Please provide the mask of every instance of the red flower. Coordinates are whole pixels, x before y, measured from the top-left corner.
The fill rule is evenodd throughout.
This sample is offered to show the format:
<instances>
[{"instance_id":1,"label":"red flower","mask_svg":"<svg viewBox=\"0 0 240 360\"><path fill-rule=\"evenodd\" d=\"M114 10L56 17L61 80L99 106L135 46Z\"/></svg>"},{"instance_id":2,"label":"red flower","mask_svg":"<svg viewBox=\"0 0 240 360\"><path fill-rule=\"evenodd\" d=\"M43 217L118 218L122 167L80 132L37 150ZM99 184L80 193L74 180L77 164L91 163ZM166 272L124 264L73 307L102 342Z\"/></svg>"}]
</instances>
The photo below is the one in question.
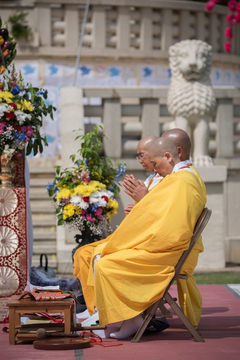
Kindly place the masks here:
<instances>
[{"instance_id":1,"label":"red flower","mask_svg":"<svg viewBox=\"0 0 240 360\"><path fill-rule=\"evenodd\" d=\"M21 126L17 125L15 125L13 126L14 130L18 131L21 130Z\"/></svg>"},{"instance_id":2,"label":"red flower","mask_svg":"<svg viewBox=\"0 0 240 360\"><path fill-rule=\"evenodd\" d=\"M227 27L225 30L225 36L229 39L231 39L233 36L232 32L232 28L231 27Z\"/></svg>"},{"instance_id":3,"label":"red flower","mask_svg":"<svg viewBox=\"0 0 240 360\"><path fill-rule=\"evenodd\" d=\"M226 42L224 45L225 51L228 53L232 52L231 51L231 43L230 42Z\"/></svg>"},{"instance_id":4,"label":"red flower","mask_svg":"<svg viewBox=\"0 0 240 360\"><path fill-rule=\"evenodd\" d=\"M109 200L107 196L103 195L102 197L107 203L108 201Z\"/></svg>"},{"instance_id":5,"label":"red flower","mask_svg":"<svg viewBox=\"0 0 240 360\"><path fill-rule=\"evenodd\" d=\"M226 18L227 18L227 21L229 25L233 25L232 24L234 18L234 15L232 14L228 14Z\"/></svg>"},{"instance_id":6,"label":"red flower","mask_svg":"<svg viewBox=\"0 0 240 360\"><path fill-rule=\"evenodd\" d=\"M89 197L83 197L83 199L82 197L83 201L89 203Z\"/></svg>"},{"instance_id":7,"label":"red flower","mask_svg":"<svg viewBox=\"0 0 240 360\"><path fill-rule=\"evenodd\" d=\"M240 3L239 1L236 5L236 11L240 13Z\"/></svg>"},{"instance_id":8,"label":"red flower","mask_svg":"<svg viewBox=\"0 0 240 360\"><path fill-rule=\"evenodd\" d=\"M240 13L236 13L235 15L235 19L234 19L237 24L239 24L240 22ZM240 3L239 2L239 4L240 4Z\"/></svg>"},{"instance_id":9,"label":"red flower","mask_svg":"<svg viewBox=\"0 0 240 360\"><path fill-rule=\"evenodd\" d=\"M216 5L214 1L208 1L205 5L205 10L207 11L211 11L215 6Z\"/></svg>"},{"instance_id":10,"label":"red flower","mask_svg":"<svg viewBox=\"0 0 240 360\"><path fill-rule=\"evenodd\" d=\"M15 117L14 112L7 112L6 114L5 112L5 117L8 119L14 119L14 115Z\"/></svg>"},{"instance_id":11,"label":"red flower","mask_svg":"<svg viewBox=\"0 0 240 360\"><path fill-rule=\"evenodd\" d=\"M236 0L230 0L228 3L228 7L231 11L235 11L236 5Z\"/></svg>"},{"instance_id":12,"label":"red flower","mask_svg":"<svg viewBox=\"0 0 240 360\"><path fill-rule=\"evenodd\" d=\"M17 109L17 105L13 103L12 103L10 104L9 104L12 108L16 110Z\"/></svg>"}]
</instances>

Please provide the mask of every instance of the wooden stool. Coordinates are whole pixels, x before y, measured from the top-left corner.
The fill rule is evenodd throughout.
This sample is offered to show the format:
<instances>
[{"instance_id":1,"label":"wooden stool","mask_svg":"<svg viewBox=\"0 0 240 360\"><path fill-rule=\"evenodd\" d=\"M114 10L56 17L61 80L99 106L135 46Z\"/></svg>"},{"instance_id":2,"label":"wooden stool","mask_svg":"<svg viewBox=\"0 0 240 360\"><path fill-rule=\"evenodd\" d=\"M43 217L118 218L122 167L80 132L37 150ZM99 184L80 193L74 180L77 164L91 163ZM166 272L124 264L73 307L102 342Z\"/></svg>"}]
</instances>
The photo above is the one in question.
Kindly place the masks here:
<instances>
[{"instance_id":1,"label":"wooden stool","mask_svg":"<svg viewBox=\"0 0 240 360\"><path fill-rule=\"evenodd\" d=\"M67 298L68 299L59 300L41 301L37 301L29 299L13 300L8 303L9 309L9 344L15 344L16 327L19 327L21 324L21 314L28 313L37 313L41 312L52 313L64 313L64 333L67 334L71 333L71 329L74 324L74 307L75 303L73 299Z\"/></svg>"}]
</instances>

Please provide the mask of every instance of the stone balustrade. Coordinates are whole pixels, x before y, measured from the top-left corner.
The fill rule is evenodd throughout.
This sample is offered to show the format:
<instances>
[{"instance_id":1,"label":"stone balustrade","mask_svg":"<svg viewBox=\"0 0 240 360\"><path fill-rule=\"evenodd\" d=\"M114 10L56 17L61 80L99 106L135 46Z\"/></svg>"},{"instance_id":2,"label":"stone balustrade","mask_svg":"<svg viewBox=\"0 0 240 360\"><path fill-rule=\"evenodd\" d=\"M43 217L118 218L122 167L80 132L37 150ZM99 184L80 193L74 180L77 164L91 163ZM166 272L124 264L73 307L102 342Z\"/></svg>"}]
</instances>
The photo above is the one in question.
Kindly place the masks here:
<instances>
[{"instance_id":1,"label":"stone balustrade","mask_svg":"<svg viewBox=\"0 0 240 360\"><path fill-rule=\"evenodd\" d=\"M216 6L210 14L204 10L204 3L198 3L189 1L171 0L167 1L151 0L147 1L139 0L91 0L83 40L81 56L86 57L110 57L115 59L122 58L140 58L149 59L166 58L169 46L181 40L188 39L200 39L212 45L215 59L219 61L219 53L223 56L222 60L231 61L239 63L240 48L239 33L236 29L233 39L232 55L224 54L224 46L227 8L222 6ZM85 0L23 0L17 1L1 1L1 17L5 20L13 13L17 11L23 11L28 13L28 21L35 35L32 41L19 47L18 56L57 56L67 58L75 57L77 50L84 13Z\"/></svg>"},{"instance_id":2,"label":"stone balustrade","mask_svg":"<svg viewBox=\"0 0 240 360\"><path fill-rule=\"evenodd\" d=\"M166 99L168 88L160 87L162 88L129 88L125 87L111 88L98 88L83 88L83 96L89 99L98 97L100 105L84 105L84 116L90 118L94 118L98 117L104 127L104 132L106 133L105 146L105 151L108 156L117 159L124 158L133 160L136 151L137 143L141 137L151 134L161 135L173 119L169 114L167 110ZM240 157L240 90L233 88L214 88L217 104L216 115L211 119L210 126L210 131L209 154L215 158L226 159Z\"/></svg>"}]
</instances>

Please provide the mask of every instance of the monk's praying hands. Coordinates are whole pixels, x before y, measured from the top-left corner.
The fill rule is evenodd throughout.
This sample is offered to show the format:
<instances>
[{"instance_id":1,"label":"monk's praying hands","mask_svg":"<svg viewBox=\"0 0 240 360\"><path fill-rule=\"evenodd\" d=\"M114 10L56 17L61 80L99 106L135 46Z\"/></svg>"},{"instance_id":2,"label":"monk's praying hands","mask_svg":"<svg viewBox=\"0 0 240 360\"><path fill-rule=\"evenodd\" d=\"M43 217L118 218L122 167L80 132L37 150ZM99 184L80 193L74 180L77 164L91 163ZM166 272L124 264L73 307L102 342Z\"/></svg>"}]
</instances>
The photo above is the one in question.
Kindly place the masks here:
<instances>
[{"instance_id":1,"label":"monk's praying hands","mask_svg":"<svg viewBox=\"0 0 240 360\"><path fill-rule=\"evenodd\" d=\"M127 195L128 195L137 202L138 202L146 195L148 191L146 187L142 181L140 180L136 180L133 175L126 175L123 182L124 190Z\"/></svg>"}]
</instances>

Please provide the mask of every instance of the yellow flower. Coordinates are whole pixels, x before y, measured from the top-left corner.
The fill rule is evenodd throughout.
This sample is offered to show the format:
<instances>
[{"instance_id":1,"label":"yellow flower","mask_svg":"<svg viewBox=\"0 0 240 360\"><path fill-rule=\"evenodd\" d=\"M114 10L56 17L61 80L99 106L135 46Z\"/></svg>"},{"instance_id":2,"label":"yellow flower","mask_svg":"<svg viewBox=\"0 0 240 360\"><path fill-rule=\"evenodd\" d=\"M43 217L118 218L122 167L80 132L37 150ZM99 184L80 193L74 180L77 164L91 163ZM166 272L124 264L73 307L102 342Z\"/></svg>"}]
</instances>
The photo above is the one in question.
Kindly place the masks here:
<instances>
[{"instance_id":1,"label":"yellow flower","mask_svg":"<svg viewBox=\"0 0 240 360\"><path fill-rule=\"evenodd\" d=\"M21 103L17 105L18 109L23 110L33 111L34 109L31 103L31 102L28 101L24 99L20 101L22 102Z\"/></svg>"},{"instance_id":2,"label":"yellow flower","mask_svg":"<svg viewBox=\"0 0 240 360\"><path fill-rule=\"evenodd\" d=\"M63 219L66 220L68 218L72 217L74 214L75 206L71 204L68 204L64 206L63 211Z\"/></svg>"},{"instance_id":3,"label":"yellow flower","mask_svg":"<svg viewBox=\"0 0 240 360\"><path fill-rule=\"evenodd\" d=\"M80 215L82 213L82 209L77 206L75 206L75 210L77 215Z\"/></svg>"},{"instance_id":4,"label":"yellow flower","mask_svg":"<svg viewBox=\"0 0 240 360\"><path fill-rule=\"evenodd\" d=\"M12 97L13 99L14 95L8 91L1 91L0 89L0 100L2 100L2 99L6 101L7 103L11 103L12 101Z\"/></svg>"},{"instance_id":5,"label":"yellow flower","mask_svg":"<svg viewBox=\"0 0 240 360\"><path fill-rule=\"evenodd\" d=\"M82 195L80 196L86 197L90 196L92 193L105 189L106 186L103 184L97 181L90 181L89 184L83 184L79 185L74 189L73 189L71 193L73 196L78 195Z\"/></svg>"},{"instance_id":6,"label":"yellow flower","mask_svg":"<svg viewBox=\"0 0 240 360\"><path fill-rule=\"evenodd\" d=\"M111 213L112 215L116 215L117 213L118 206L119 206L117 201L112 199L109 199L108 204L108 208L111 208Z\"/></svg>"},{"instance_id":7,"label":"yellow flower","mask_svg":"<svg viewBox=\"0 0 240 360\"><path fill-rule=\"evenodd\" d=\"M56 198L59 199L65 199L69 197L70 195L70 190L65 188L62 188L57 194Z\"/></svg>"}]
</instances>

